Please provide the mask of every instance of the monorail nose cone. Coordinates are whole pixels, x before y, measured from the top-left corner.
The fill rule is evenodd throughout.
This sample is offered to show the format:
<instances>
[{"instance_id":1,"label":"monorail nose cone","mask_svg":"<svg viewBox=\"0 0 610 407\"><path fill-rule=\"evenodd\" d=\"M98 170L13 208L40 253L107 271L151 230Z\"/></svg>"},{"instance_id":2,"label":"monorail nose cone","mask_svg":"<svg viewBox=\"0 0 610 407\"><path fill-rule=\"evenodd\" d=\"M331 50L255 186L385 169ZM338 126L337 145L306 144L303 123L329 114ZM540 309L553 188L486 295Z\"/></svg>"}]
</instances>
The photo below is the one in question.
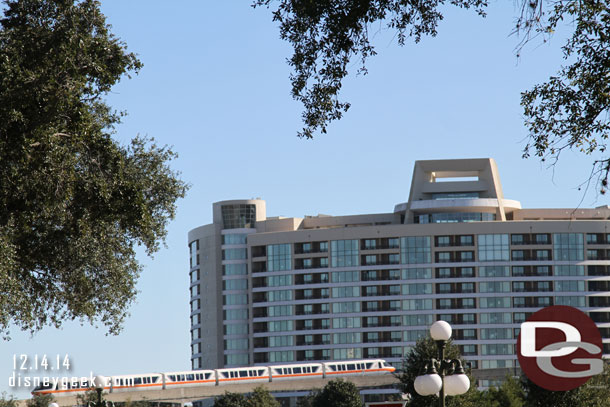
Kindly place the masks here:
<instances>
[{"instance_id":1,"label":"monorail nose cone","mask_svg":"<svg viewBox=\"0 0 610 407\"><path fill-rule=\"evenodd\" d=\"M105 376L99 375L94 378L94 387L97 389L102 389L107 386L107 379Z\"/></svg>"}]
</instances>

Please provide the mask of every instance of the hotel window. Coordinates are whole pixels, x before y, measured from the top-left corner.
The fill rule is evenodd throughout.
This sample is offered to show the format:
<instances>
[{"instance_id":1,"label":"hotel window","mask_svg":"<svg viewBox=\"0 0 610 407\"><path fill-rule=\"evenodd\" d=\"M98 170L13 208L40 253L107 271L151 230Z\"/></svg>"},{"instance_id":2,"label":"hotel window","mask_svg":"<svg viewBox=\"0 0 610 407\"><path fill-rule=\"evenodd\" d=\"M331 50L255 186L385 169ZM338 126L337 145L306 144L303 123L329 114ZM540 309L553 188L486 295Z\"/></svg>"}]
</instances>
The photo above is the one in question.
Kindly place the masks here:
<instances>
[{"instance_id":1,"label":"hotel window","mask_svg":"<svg viewBox=\"0 0 610 407\"><path fill-rule=\"evenodd\" d=\"M514 313L513 315L514 323L521 323L526 321L529 315L528 313Z\"/></svg>"},{"instance_id":2,"label":"hotel window","mask_svg":"<svg viewBox=\"0 0 610 407\"><path fill-rule=\"evenodd\" d=\"M223 281L224 289L227 290L246 290L248 287L247 280L245 279L233 279L231 280L225 280Z\"/></svg>"},{"instance_id":3,"label":"hotel window","mask_svg":"<svg viewBox=\"0 0 610 407\"><path fill-rule=\"evenodd\" d=\"M586 305L586 298L581 296L558 296L560 297L555 297L555 305L563 305L575 307L585 307Z\"/></svg>"},{"instance_id":4,"label":"hotel window","mask_svg":"<svg viewBox=\"0 0 610 407\"><path fill-rule=\"evenodd\" d=\"M430 268L414 268L410 269L405 269L402 271L403 277L404 280L417 279L428 279L432 278L432 273Z\"/></svg>"},{"instance_id":5,"label":"hotel window","mask_svg":"<svg viewBox=\"0 0 610 407\"><path fill-rule=\"evenodd\" d=\"M367 327L378 327L379 325L379 318L375 316L373 317L366 317L366 321Z\"/></svg>"},{"instance_id":6,"label":"hotel window","mask_svg":"<svg viewBox=\"0 0 610 407\"><path fill-rule=\"evenodd\" d=\"M267 330L270 332L276 332L291 331L293 330L292 325L292 321L270 321L268 322L267 323Z\"/></svg>"},{"instance_id":7,"label":"hotel window","mask_svg":"<svg viewBox=\"0 0 610 407\"><path fill-rule=\"evenodd\" d=\"M513 282L513 292L524 292L525 290L525 282Z\"/></svg>"},{"instance_id":8,"label":"hotel window","mask_svg":"<svg viewBox=\"0 0 610 407\"><path fill-rule=\"evenodd\" d=\"M441 294L446 294L451 293L451 284L447 283L441 283L443 284L438 284L438 293Z\"/></svg>"},{"instance_id":9,"label":"hotel window","mask_svg":"<svg viewBox=\"0 0 610 407\"><path fill-rule=\"evenodd\" d=\"M439 247L447 247L451 245L450 238L449 236L437 236L436 239L436 246Z\"/></svg>"},{"instance_id":10,"label":"hotel window","mask_svg":"<svg viewBox=\"0 0 610 407\"><path fill-rule=\"evenodd\" d=\"M366 306L366 311L371 312L377 311L378 309L378 302L376 301L365 302Z\"/></svg>"},{"instance_id":11,"label":"hotel window","mask_svg":"<svg viewBox=\"0 0 610 407\"><path fill-rule=\"evenodd\" d=\"M534 237L535 242L538 244L550 244L550 242L549 235L545 234L535 234Z\"/></svg>"},{"instance_id":12,"label":"hotel window","mask_svg":"<svg viewBox=\"0 0 610 407\"><path fill-rule=\"evenodd\" d=\"M222 244L225 245L243 245L247 244L247 234L224 234L226 235L222 235Z\"/></svg>"},{"instance_id":13,"label":"hotel window","mask_svg":"<svg viewBox=\"0 0 610 407\"><path fill-rule=\"evenodd\" d=\"M303 243L302 249L302 253L307 254L307 253L311 253L312 247L311 243Z\"/></svg>"},{"instance_id":14,"label":"hotel window","mask_svg":"<svg viewBox=\"0 0 610 407\"><path fill-rule=\"evenodd\" d=\"M222 250L222 260L242 260L247 259L247 249L245 248L229 248L231 249L226 249Z\"/></svg>"},{"instance_id":15,"label":"hotel window","mask_svg":"<svg viewBox=\"0 0 610 407\"><path fill-rule=\"evenodd\" d=\"M287 286L291 286L292 284L292 275L278 275L276 276L270 276L266 277L267 283L267 287Z\"/></svg>"},{"instance_id":16,"label":"hotel window","mask_svg":"<svg viewBox=\"0 0 610 407\"><path fill-rule=\"evenodd\" d=\"M459 273L460 277L464 278L467 277L474 277L474 268L472 267L463 267L459 269Z\"/></svg>"},{"instance_id":17,"label":"hotel window","mask_svg":"<svg viewBox=\"0 0 610 407\"><path fill-rule=\"evenodd\" d=\"M400 255L398 254L389 254L388 257L388 263L391 264L399 264L400 262Z\"/></svg>"},{"instance_id":18,"label":"hotel window","mask_svg":"<svg viewBox=\"0 0 610 407\"><path fill-rule=\"evenodd\" d=\"M438 278L450 278L451 276L451 269L449 268L439 268L438 270L437 268L438 274Z\"/></svg>"},{"instance_id":19,"label":"hotel window","mask_svg":"<svg viewBox=\"0 0 610 407\"><path fill-rule=\"evenodd\" d=\"M433 315L425 314L418 314L416 315L407 315L402 318L404 318L403 325L408 326L426 326L432 324L434 319Z\"/></svg>"},{"instance_id":20,"label":"hotel window","mask_svg":"<svg viewBox=\"0 0 610 407\"><path fill-rule=\"evenodd\" d=\"M583 234L577 233L561 233L553 235L554 260L559 261L582 261L584 258L584 243Z\"/></svg>"},{"instance_id":21,"label":"hotel window","mask_svg":"<svg viewBox=\"0 0 610 407\"><path fill-rule=\"evenodd\" d=\"M439 309L449 309L453 308L451 299L439 299L438 301Z\"/></svg>"},{"instance_id":22,"label":"hotel window","mask_svg":"<svg viewBox=\"0 0 610 407\"><path fill-rule=\"evenodd\" d=\"M327 257L323 257L321 258L320 259L320 268L327 268L328 266L328 259Z\"/></svg>"},{"instance_id":23,"label":"hotel window","mask_svg":"<svg viewBox=\"0 0 610 407\"><path fill-rule=\"evenodd\" d=\"M578 266L570 265L568 266L555 266L555 275L560 276L584 276L585 274L585 270L584 266Z\"/></svg>"},{"instance_id":24,"label":"hotel window","mask_svg":"<svg viewBox=\"0 0 610 407\"><path fill-rule=\"evenodd\" d=\"M481 335L481 339L486 340L509 339L513 339L513 332L512 328L482 328L480 331Z\"/></svg>"},{"instance_id":25,"label":"hotel window","mask_svg":"<svg viewBox=\"0 0 610 407\"><path fill-rule=\"evenodd\" d=\"M526 302L524 297L514 297L513 300L514 307L524 307L526 306Z\"/></svg>"},{"instance_id":26,"label":"hotel window","mask_svg":"<svg viewBox=\"0 0 610 407\"><path fill-rule=\"evenodd\" d=\"M550 306L551 304L551 297L538 297L537 300L537 304L539 307L543 307Z\"/></svg>"},{"instance_id":27,"label":"hotel window","mask_svg":"<svg viewBox=\"0 0 610 407\"><path fill-rule=\"evenodd\" d=\"M333 333L333 344L348 344L361 343L362 341L360 332L346 332L342 333Z\"/></svg>"},{"instance_id":28,"label":"hotel window","mask_svg":"<svg viewBox=\"0 0 610 407\"><path fill-rule=\"evenodd\" d=\"M484 266L479 268L479 277L507 277L510 275L508 266Z\"/></svg>"},{"instance_id":29,"label":"hotel window","mask_svg":"<svg viewBox=\"0 0 610 407\"><path fill-rule=\"evenodd\" d=\"M511 344L481 344L481 355L514 355L514 346Z\"/></svg>"},{"instance_id":30,"label":"hotel window","mask_svg":"<svg viewBox=\"0 0 610 407\"><path fill-rule=\"evenodd\" d=\"M459 236L459 245L462 246L472 246L474 245L473 236L471 235L463 235Z\"/></svg>"},{"instance_id":31,"label":"hotel window","mask_svg":"<svg viewBox=\"0 0 610 407\"><path fill-rule=\"evenodd\" d=\"M399 248L399 239L397 238L389 238L388 241L388 248Z\"/></svg>"},{"instance_id":32,"label":"hotel window","mask_svg":"<svg viewBox=\"0 0 610 407\"><path fill-rule=\"evenodd\" d=\"M312 268L312 259L303 259L303 268L306 269Z\"/></svg>"},{"instance_id":33,"label":"hotel window","mask_svg":"<svg viewBox=\"0 0 610 407\"><path fill-rule=\"evenodd\" d=\"M412 299L410 300L403 300L403 310L431 310L433 307L433 303L432 299Z\"/></svg>"},{"instance_id":34,"label":"hotel window","mask_svg":"<svg viewBox=\"0 0 610 407\"><path fill-rule=\"evenodd\" d=\"M566 292L582 292L586 291L585 289L585 285L584 281L572 280L566 280L562 281L555 281L555 291Z\"/></svg>"},{"instance_id":35,"label":"hotel window","mask_svg":"<svg viewBox=\"0 0 610 407\"><path fill-rule=\"evenodd\" d=\"M353 302L343 302L333 303L332 306L333 313L351 313L360 312L361 310L361 304L358 300Z\"/></svg>"},{"instance_id":36,"label":"hotel window","mask_svg":"<svg viewBox=\"0 0 610 407\"><path fill-rule=\"evenodd\" d=\"M462 323L465 324L474 324L476 319L475 316L475 314L462 314Z\"/></svg>"},{"instance_id":37,"label":"hotel window","mask_svg":"<svg viewBox=\"0 0 610 407\"><path fill-rule=\"evenodd\" d=\"M548 250L535 250L535 254L536 258L535 259L539 261L542 260L550 260L550 251Z\"/></svg>"},{"instance_id":38,"label":"hotel window","mask_svg":"<svg viewBox=\"0 0 610 407\"><path fill-rule=\"evenodd\" d=\"M461 301L461 308L466 308L470 309L471 308L475 308L475 300L472 298L462 298Z\"/></svg>"},{"instance_id":39,"label":"hotel window","mask_svg":"<svg viewBox=\"0 0 610 407\"><path fill-rule=\"evenodd\" d=\"M200 264L199 261L199 257L198 253L199 249L199 240L195 240L189 244L190 256L190 266L191 268L195 267Z\"/></svg>"},{"instance_id":40,"label":"hotel window","mask_svg":"<svg viewBox=\"0 0 610 407\"><path fill-rule=\"evenodd\" d=\"M230 309L232 310L228 310L224 311L225 315L225 320L244 320L248 319L248 309Z\"/></svg>"},{"instance_id":41,"label":"hotel window","mask_svg":"<svg viewBox=\"0 0 610 407\"><path fill-rule=\"evenodd\" d=\"M334 241L331 241L331 267L346 267L357 266L359 265L358 258L358 240L338 240Z\"/></svg>"},{"instance_id":42,"label":"hotel window","mask_svg":"<svg viewBox=\"0 0 610 407\"><path fill-rule=\"evenodd\" d=\"M479 261L509 261L509 239L508 234L483 234L477 236L478 248L478 255Z\"/></svg>"},{"instance_id":43,"label":"hotel window","mask_svg":"<svg viewBox=\"0 0 610 407\"><path fill-rule=\"evenodd\" d=\"M510 297L483 297L479 299L480 308L510 308Z\"/></svg>"},{"instance_id":44,"label":"hotel window","mask_svg":"<svg viewBox=\"0 0 610 407\"><path fill-rule=\"evenodd\" d=\"M333 318L332 323L332 325L333 329L352 328L360 328L361 326L361 318L359 317L347 317L343 318Z\"/></svg>"},{"instance_id":45,"label":"hotel window","mask_svg":"<svg viewBox=\"0 0 610 407\"><path fill-rule=\"evenodd\" d=\"M459 257L459 261L464 262L469 262L474 261L474 253L469 251L464 251L462 252L457 252Z\"/></svg>"},{"instance_id":46,"label":"hotel window","mask_svg":"<svg viewBox=\"0 0 610 407\"><path fill-rule=\"evenodd\" d=\"M347 287L333 287L332 290L332 296L333 298L356 297L360 297L360 288L356 286L349 286Z\"/></svg>"},{"instance_id":47,"label":"hotel window","mask_svg":"<svg viewBox=\"0 0 610 407\"><path fill-rule=\"evenodd\" d=\"M247 335L249 330L247 324L228 324L224 326L225 335Z\"/></svg>"},{"instance_id":48,"label":"hotel window","mask_svg":"<svg viewBox=\"0 0 610 407\"><path fill-rule=\"evenodd\" d=\"M365 257L365 265L373 265L377 264L377 256L375 255L368 255L366 256Z\"/></svg>"},{"instance_id":49,"label":"hotel window","mask_svg":"<svg viewBox=\"0 0 610 407\"><path fill-rule=\"evenodd\" d=\"M499 293L510 292L511 290L510 286L510 282L506 281L494 281L492 282L483 282L479 283L479 292L484 293Z\"/></svg>"},{"instance_id":50,"label":"hotel window","mask_svg":"<svg viewBox=\"0 0 610 407\"><path fill-rule=\"evenodd\" d=\"M526 244L526 240L524 235L522 234L512 234L511 237L511 244L516 245L521 245Z\"/></svg>"},{"instance_id":51,"label":"hotel window","mask_svg":"<svg viewBox=\"0 0 610 407\"><path fill-rule=\"evenodd\" d=\"M515 261L521 261L525 260L525 251L521 250L513 250L512 253L512 260Z\"/></svg>"},{"instance_id":52,"label":"hotel window","mask_svg":"<svg viewBox=\"0 0 610 407\"><path fill-rule=\"evenodd\" d=\"M376 240L374 239L366 239L364 242L364 248L368 250L376 249Z\"/></svg>"},{"instance_id":53,"label":"hotel window","mask_svg":"<svg viewBox=\"0 0 610 407\"><path fill-rule=\"evenodd\" d=\"M230 264L222 265L223 273L223 275L246 275L247 273L247 264L243 263L239 264Z\"/></svg>"},{"instance_id":54,"label":"hotel window","mask_svg":"<svg viewBox=\"0 0 610 407\"><path fill-rule=\"evenodd\" d=\"M550 281L539 281L537 285L537 290L542 292L546 292L551 291Z\"/></svg>"},{"instance_id":55,"label":"hotel window","mask_svg":"<svg viewBox=\"0 0 610 407\"><path fill-rule=\"evenodd\" d=\"M322 252L328 252L328 242L324 241L325 242L320 242L320 247L319 251Z\"/></svg>"},{"instance_id":56,"label":"hotel window","mask_svg":"<svg viewBox=\"0 0 610 407\"><path fill-rule=\"evenodd\" d=\"M430 251L430 236L425 236L417 237L413 236L411 237L401 237L401 260L403 264L414 264L429 263L431 262Z\"/></svg>"},{"instance_id":57,"label":"hotel window","mask_svg":"<svg viewBox=\"0 0 610 407\"><path fill-rule=\"evenodd\" d=\"M268 316L271 317L289 316L293 315L293 313L292 306L288 305L286 306L276 306L268 307Z\"/></svg>"},{"instance_id":58,"label":"hotel window","mask_svg":"<svg viewBox=\"0 0 610 407\"><path fill-rule=\"evenodd\" d=\"M339 272L333 272L332 275L332 279L334 283L349 282L355 282L360 281L360 272L356 271L343 271Z\"/></svg>"},{"instance_id":59,"label":"hotel window","mask_svg":"<svg viewBox=\"0 0 610 407\"><path fill-rule=\"evenodd\" d=\"M415 342L421 338L425 338L428 336L429 332L428 330L409 330L404 332L404 340L407 342Z\"/></svg>"},{"instance_id":60,"label":"hotel window","mask_svg":"<svg viewBox=\"0 0 610 407\"><path fill-rule=\"evenodd\" d=\"M511 313L481 313L480 318L481 324L508 324L512 323L512 317Z\"/></svg>"},{"instance_id":61,"label":"hotel window","mask_svg":"<svg viewBox=\"0 0 610 407\"><path fill-rule=\"evenodd\" d=\"M451 252L438 252L436 253L437 257L437 262L442 263L452 262L451 261Z\"/></svg>"},{"instance_id":62,"label":"hotel window","mask_svg":"<svg viewBox=\"0 0 610 407\"><path fill-rule=\"evenodd\" d=\"M274 271L291 270L291 244L278 244L276 245L267 245L267 271Z\"/></svg>"},{"instance_id":63,"label":"hotel window","mask_svg":"<svg viewBox=\"0 0 610 407\"><path fill-rule=\"evenodd\" d=\"M292 299L292 291L290 290L277 290L275 291L269 291L265 294L267 294L267 301L269 302L286 301L291 301Z\"/></svg>"},{"instance_id":64,"label":"hotel window","mask_svg":"<svg viewBox=\"0 0 610 407\"><path fill-rule=\"evenodd\" d=\"M430 283L421 283L419 284L409 284L403 285L403 290L402 288L403 295L412 295L431 294L432 292L432 284Z\"/></svg>"},{"instance_id":65,"label":"hotel window","mask_svg":"<svg viewBox=\"0 0 610 407\"><path fill-rule=\"evenodd\" d=\"M273 363L280 362L292 362L295 360L294 357L294 352L292 351L271 351L273 352L269 352L269 362Z\"/></svg>"},{"instance_id":66,"label":"hotel window","mask_svg":"<svg viewBox=\"0 0 610 407\"><path fill-rule=\"evenodd\" d=\"M226 305L247 305L248 303L248 295L246 294L228 294L223 296L223 304Z\"/></svg>"},{"instance_id":67,"label":"hotel window","mask_svg":"<svg viewBox=\"0 0 610 407\"><path fill-rule=\"evenodd\" d=\"M351 359L362 358L362 348L349 348L345 349L334 349L333 352L333 360L342 360Z\"/></svg>"}]
</instances>

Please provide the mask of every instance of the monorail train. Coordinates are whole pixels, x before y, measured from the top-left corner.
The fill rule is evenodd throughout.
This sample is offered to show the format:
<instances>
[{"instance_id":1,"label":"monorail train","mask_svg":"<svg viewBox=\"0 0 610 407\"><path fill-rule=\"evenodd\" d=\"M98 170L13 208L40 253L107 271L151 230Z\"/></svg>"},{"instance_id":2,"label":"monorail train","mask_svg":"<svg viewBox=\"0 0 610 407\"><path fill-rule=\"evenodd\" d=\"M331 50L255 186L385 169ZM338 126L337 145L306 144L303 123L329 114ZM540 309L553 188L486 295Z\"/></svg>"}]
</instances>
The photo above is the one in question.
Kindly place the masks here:
<instances>
[{"instance_id":1,"label":"monorail train","mask_svg":"<svg viewBox=\"0 0 610 407\"><path fill-rule=\"evenodd\" d=\"M395 368L382 359L367 359L363 360L337 361L322 363L311 363L229 368L212 370L204 370L112 376L108 377L108 385L103 389L111 393L137 391L150 389L155 390L206 385L211 386L216 386L238 382L269 382L283 380L295 380L313 378L325 378L342 377L358 375L375 375L388 374L394 372ZM53 394L57 396L80 394L84 393L92 387L88 380L84 380L77 383L65 383L61 382L38 386L32 391L32 395Z\"/></svg>"}]
</instances>

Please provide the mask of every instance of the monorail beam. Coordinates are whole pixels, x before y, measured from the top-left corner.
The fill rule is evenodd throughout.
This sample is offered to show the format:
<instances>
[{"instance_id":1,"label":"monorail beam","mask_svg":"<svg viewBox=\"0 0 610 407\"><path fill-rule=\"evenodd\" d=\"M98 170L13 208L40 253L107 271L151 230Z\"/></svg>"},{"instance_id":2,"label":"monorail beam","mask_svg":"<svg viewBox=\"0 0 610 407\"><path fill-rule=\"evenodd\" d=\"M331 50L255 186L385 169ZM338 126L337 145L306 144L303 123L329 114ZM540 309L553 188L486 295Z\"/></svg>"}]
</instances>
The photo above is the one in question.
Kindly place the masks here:
<instances>
[{"instance_id":1,"label":"monorail beam","mask_svg":"<svg viewBox=\"0 0 610 407\"><path fill-rule=\"evenodd\" d=\"M129 400L134 401L155 401L184 403L205 398L221 395L226 392L243 393L251 392L256 387L261 385L272 391L307 391L325 386L327 382L335 378L335 377L319 379L283 380L268 382L224 384L220 386L199 386L160 390L144 390L110 393L104 395L104 399L109 401L120 402ZM390 385L399 383L398 379L391 374L376 376L336 377L352 382L359 388L373 387ZM56 402L62 407L76 406L76 396L62 396L56 398Z\"/></svg>"}]
</instances>

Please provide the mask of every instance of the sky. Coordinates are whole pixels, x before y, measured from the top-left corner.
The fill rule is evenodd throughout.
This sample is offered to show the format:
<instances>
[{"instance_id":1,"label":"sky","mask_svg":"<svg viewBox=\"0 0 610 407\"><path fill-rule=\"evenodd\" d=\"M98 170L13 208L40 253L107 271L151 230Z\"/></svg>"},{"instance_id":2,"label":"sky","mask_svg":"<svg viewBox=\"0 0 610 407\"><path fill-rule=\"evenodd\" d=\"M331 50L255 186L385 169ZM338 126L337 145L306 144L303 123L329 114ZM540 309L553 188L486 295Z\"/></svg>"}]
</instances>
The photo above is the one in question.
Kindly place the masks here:
<instances>
[{"instance_id":1,"label":"sky","mask_svg":"<svg viewBox=\"0 0 610 407\"><path fill-rule=\"evenodd\" d=\"M548 42L534 41L516 57L515 48L520 39L511 34L517 11L513 1L492 1L486 18L447 5L437 36L399 47L394 33L377 24L371 29L378 54L367 62L368 75L355 75L358 64L354 63L340 95L353 105L343 119L330 125L327 133L311 140L299 139L301 105L291 99L288 59L292 52L289 44L279 39L279 30L268 9L250 7L250 1L216 1L102 0L102 10L115 35L127 44L129 50L138 54L144 66L139 75L123 80L106 98L111 107L129 112L114 137L124 144L138 134L156 138L157 144L170 145L179 156L171 165L191 187L186 197L178 202L177 217L169 224L166 246L149 259L142 250L137 256L145 268L137 286L140 292L120 335L109 337L104 329L67 321L61 329L47 328L32 335L12 329L10 341L0 341L0 391L20 398L29 397L29 388L9 385L11 376L89 376L90 372L107 375L190 369L189 298L187 232L212 220L212 203L220 200L261 198L267 201L267 216L341 215L391 212L395 204L407 201L415 160L492 157L497 161L505 197L520 201L523 207L591 207L609 204L591 188L586 194L578 188L590 172L590 159L567 151L554 169L534 158L521 159L527 135L523 122L519 93L547 79L563 64L561 49L565 32L560 29ZM12 361L22 355L52 359L69 357L70 371L19 371Z\"/></svg>"}]
</instances>

